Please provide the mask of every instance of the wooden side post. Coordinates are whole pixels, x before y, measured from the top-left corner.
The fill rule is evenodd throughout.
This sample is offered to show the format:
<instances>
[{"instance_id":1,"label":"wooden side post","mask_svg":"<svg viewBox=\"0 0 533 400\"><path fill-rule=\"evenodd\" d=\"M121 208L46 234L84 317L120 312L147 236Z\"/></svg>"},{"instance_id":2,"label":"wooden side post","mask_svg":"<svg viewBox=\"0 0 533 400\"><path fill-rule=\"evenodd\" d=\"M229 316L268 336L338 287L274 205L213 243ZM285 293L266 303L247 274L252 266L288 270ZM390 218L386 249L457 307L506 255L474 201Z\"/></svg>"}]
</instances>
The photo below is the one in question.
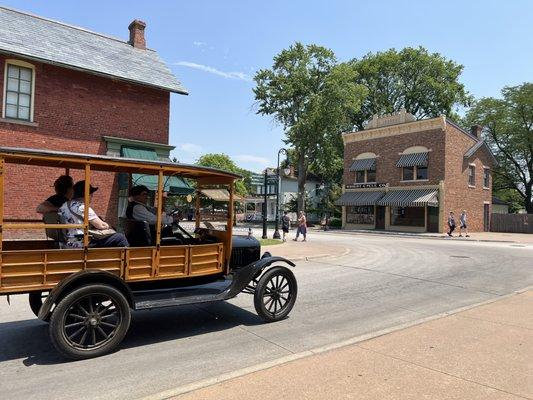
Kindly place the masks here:
<instances>
[{"instance_id":1,"label":"wooden side post","mask_svg":"<svg viewBox=\"0 0 533 400\"><path fill-rule=\"evenodd\" d=\"M87 163L85 166L85 173L84 180L85 178L84 197L84 219L83 223L84 229L83 227L84 233L83 241L84 253L84 269L86 269L87 265L88 252L89 238L89 222L88 217L89 219L90 197L90 164Z\"/></svg>"},{"instance_id":2,"label":"wooden side post","mask_svg":"<svg viewBox=\"0 0 533 400\"><path fill-rule=\"evenodd\" d=\"M164 177L162 168L159 172L158 177L157 203L157 208L156 231L156 250L155 257L153 257L152 276L156 276L158 272L159 268L160 250L161 232L162 224L163 200L163 181Z\"/></svg>"},{"instance_id":3,"label":"wooden side post","mask_svg":"<svg viewBox=\"0 0 533 400\"><path fill-rule=\"evenodd\" d=\"M232 232L234 217L234 210L235 206L234 201L235 181L232 181L229 186L229 192L228 217L226 230L227 238L226 242L228 247L225 250L224 255L226 259L225 265L226 273L229 273L230 265L229 266L232 248Z\"/></svg>"},{"instance_id":4,"label":"wooden side post","mask_svg":"<svg viewBox=\"0 0 533 400\"><path fill-rule=\"evenodd\" d=\"M200 194L201 186L198 182L197 186L195 204L195 228L198 229L200 225Z\"/></svg>"}]
</instances>

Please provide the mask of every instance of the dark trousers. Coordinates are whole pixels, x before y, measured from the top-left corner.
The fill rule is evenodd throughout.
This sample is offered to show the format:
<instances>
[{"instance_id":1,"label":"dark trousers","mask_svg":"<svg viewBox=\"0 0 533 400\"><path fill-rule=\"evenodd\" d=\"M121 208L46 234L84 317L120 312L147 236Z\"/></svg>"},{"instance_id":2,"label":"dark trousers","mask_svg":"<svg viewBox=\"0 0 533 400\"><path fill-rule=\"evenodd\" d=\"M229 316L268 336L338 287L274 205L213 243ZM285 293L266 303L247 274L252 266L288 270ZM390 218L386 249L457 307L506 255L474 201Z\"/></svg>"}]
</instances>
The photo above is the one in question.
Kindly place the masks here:
<instances>
[{"instance_id":1,"label":"dark trousers","mask_svg":"<svg viewBox=\"0 0 533 400\"><path fill-rule=\"evenodd\" d=\"M302 236L303 234L304 239L306 239L306 235L307 231L306 226L300 225L299 225L297 229L296 238L298 238L301 232Z\"/></svg>"},{"instance_id":2,"label":"dark trousers","mask_svg":"<svg viewBox=\"0 0 533 400\"><path fill-rule=\"evenodd\" d=\"M456 227L455 225L451 225L450 224L449 229L448 235L450 235L451 236Z\"/></svg>"},{"instance_id":3,"label":"dark trousers","mask_svg":"<svg viewBox=\"0 0 533 400\"><path fill-rule=\"evenodd\" d=\"M115 247L129 247L129 243L124 234L120 233L116 233L112 235L103 239L97 240L91 240L88 246L92 248Z\"/></svg>"}]
</instances>

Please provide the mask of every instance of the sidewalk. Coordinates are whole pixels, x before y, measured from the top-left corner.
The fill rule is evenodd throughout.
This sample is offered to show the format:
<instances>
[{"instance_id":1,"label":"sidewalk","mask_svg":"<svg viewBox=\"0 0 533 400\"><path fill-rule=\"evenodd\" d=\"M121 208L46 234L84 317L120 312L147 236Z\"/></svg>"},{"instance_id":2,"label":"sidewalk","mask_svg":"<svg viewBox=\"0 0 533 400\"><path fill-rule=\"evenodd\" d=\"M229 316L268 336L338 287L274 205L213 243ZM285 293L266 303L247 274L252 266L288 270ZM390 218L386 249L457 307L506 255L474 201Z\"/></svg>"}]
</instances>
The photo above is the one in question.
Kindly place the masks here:
<instances>
[{"instance_id":1,"label":"sidewalk","mask_svg":"<svg viewBox=\"0 0 533 400\"><path fill-rule=\"evenodd\" d=\"M533 234L513 233L487 232L476 232L470 233L470 238L462 237L458 237L458 233L454 233L453 238L449 238L445 233L413 233L405 232L387 231L365 230L359 230L333 229L326 232L338 234L354 234L377 235L388 236L411 237L430 239L440 239L466 241L500 242L518 243L529 244L533 244Z\"/></svg>"},{"instance_id":2,"label":"sidewalk","mask_svg":"<svg viewBox=\"0 0 533 400\"><path fill-rule=\"evenodd\" d=\"M423 399L533 399L533 291L527 291L497 301L358 343L323 352L226 381L178 396L179 400L227 399L231 400L260 398L265 399Z\"/></svg>"}]
</instances>

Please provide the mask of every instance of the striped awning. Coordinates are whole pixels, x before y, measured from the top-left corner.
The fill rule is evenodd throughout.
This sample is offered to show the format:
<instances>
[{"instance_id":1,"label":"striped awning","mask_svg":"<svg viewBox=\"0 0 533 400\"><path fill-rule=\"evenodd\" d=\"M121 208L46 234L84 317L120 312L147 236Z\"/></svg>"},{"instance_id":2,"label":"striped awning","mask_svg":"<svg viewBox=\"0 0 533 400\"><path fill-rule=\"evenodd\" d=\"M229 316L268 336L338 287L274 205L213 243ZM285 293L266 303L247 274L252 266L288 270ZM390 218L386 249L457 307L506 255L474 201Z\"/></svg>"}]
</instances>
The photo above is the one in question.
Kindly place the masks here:
<instances>
[{"instance_id":1,"label":"striped awning","mask_svg":"<svg viewBox=\"0 0 533 400\"><path fill-rule=\"evenodd\" d=\"M359 192L347 192L343 193L341 197L335 202L336 205L343 206L354 206L375 205L376 203L385 193L384 191L363 191Z\"/></svg>"},{"instance_id":2,"label":"striped awning","mask_svg":"<svg viewBox=\"0 0 533 400\"><path fill-rule=\"evenodd\" d=\"M392 190L386 193L377 203L378 205L385 206L412 207L433 206L438 206L438 189L411 189L409 190Z\"/></svg>"},{"instance_id":3,"label":"striped awning","mask_svg":"<svg viewBox=\"0 0 533 400\"><path fill-rule=\"evenodd\" d=\"M376 165L376 159L374 158L366 158L368 159L364 159L354 160L354 161L349 169L349 171L359 171L370 170L374 170Z\"/></svg>"},{"instance_id":4,"label":"striped awning","mask_svg":"<svg viewBox=\"0 0 533 400\"><path fill-rule=\"evenodd\" d=\"M396 165L398 167L424 166L427 166L428 160L428 155L427 151L422 153L402 154Z\"/></svg>"}]
</instances>

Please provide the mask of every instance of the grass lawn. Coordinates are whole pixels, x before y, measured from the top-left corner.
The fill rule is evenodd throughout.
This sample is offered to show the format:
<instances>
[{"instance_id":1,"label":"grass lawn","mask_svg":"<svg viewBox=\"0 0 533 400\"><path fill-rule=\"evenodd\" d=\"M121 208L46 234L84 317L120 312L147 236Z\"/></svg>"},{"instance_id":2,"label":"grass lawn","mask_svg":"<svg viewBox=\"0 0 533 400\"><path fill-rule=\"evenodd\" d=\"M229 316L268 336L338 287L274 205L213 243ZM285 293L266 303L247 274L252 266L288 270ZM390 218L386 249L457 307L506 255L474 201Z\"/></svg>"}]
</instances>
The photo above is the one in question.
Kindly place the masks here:
<instances>
[{"instance_id":1,"label":"grass lawn","mask_svg":"<svg viewBox=\"0 0 533 400\"><path fill-rule=\"evenodd\" d=\"M275 239L259 239L261 246L265 246L282 244L283 243L281 240Z\"/></svg>"}]
</instances>

